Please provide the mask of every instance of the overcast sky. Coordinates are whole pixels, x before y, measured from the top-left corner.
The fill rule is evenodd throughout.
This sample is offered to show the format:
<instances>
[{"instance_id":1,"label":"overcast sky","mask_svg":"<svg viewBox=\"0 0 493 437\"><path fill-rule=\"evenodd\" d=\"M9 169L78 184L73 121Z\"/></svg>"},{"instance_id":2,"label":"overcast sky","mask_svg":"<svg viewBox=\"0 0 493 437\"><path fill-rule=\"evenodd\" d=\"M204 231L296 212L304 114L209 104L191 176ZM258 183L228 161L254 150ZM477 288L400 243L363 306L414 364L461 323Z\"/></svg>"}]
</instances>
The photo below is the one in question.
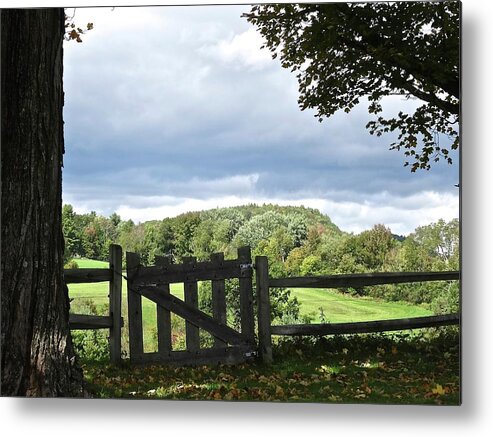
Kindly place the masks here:
<instances>
[{"instance_id":1,"label":"overcast sky","mask_svg":"<svg viewBox=\"0 0 493 437\"><path fill-rule=\"evenodd\" d=\"M298 92L296 77L263 49L260 34L240 15L250 9L246 6L215 6L76 9L75 22L80 26L92 21L95 27L83 37L83 43L65 42L64 63L65 107L64 111L66 152L64 160L63 195L65 203L71 203L78 212L96 211L107 216L115 211L123 217L138 222L172 216L188 211L243 204L269 202L318 208L343 230L357 233L381 222L398 234L408 234L418 227L442 218L449 220L459 216L458 157L454 154L456 165L437 164L428 172L411 173L401 152L389 151L392 136L372 137L364 127L369 119L366 105L361 104L349 114L338 113L329 120L318 123L313 111L300 112L297 102ZM395 97L384 102L387 114L418 104Z\"/></svg>"}]
</instances>

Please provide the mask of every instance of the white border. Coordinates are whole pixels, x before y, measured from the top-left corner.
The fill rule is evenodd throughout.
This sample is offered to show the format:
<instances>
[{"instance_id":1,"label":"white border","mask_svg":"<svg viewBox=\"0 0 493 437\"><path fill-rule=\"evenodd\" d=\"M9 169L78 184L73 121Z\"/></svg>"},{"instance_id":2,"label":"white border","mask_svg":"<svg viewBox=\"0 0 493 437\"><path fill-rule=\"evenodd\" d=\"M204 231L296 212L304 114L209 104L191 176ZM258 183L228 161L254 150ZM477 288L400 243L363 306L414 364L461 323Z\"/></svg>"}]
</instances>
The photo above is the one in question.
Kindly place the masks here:
<instances>
[{"instance_id":1,"label":"white border","mask_svg":"<svg viewBox=\"0 0 493 437\"><path fill-rule=\"evenodd\" d=\"M241 403L212 402L68 400L12 399L0 398L0 428L3 435L60 435L81 436L107 434L122 436L139 434L219 436L229 434L236 436L259 435L305 436L334 433L363 436L388 436L445 435L449 436L488 435L487 429L493 429L491 398L493 394L491 369L493 365L490 319L493 311L491 287L486 287L491 260L489 247L493 247L490 228L493 222L489 206L491 199L491 168L493 161L491 139L492 70L491 44L493 40L493 26L491 18L491 3L483 0L463 0L463 138L462 149L463 299L463 405L459 407L356 406L352 405ZM2 7L79 6L113 6L106 1L45 1L41 2L14 0ZM117 5L218 4L229 4L227 1L202 2L168 1L128 1L120 0Z\"/></svg>"}]
</instances>

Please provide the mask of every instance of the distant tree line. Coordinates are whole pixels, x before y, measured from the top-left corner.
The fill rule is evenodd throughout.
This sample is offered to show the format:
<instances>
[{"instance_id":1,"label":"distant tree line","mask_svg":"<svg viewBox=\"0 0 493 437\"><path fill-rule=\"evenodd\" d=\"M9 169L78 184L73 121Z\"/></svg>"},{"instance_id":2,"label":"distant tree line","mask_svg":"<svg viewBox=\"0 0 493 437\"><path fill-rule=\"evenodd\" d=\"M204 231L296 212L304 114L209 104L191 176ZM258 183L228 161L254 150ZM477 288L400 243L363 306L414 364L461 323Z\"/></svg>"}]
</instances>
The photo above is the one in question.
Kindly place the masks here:
<instances>
[{"instance_id":1,"label":"distant tree line","mask_svg":"<svg viewBox=\"0 0 493 437\"><path fill-rule=\"evenodd\" d=\"M442 271L459 269L459 222L456 218L448 222L441 220L426 226L422 226L406 237L393 235L390 229L380 223L358 234L343 232L325 215L314 209L303 207L252 204L243 206L215 209L199 212L189 212L175 217L135 224L132 220L123 220L115 212L109 217L98 216L94 211L84 215L75 213L71 205L64 205L62 217L65 240L65 259L84 257L107 261L110 243L120 244L124 250L138 253L146 266L153 264L156 255L170 256L178 264L185 256L196 256L198 260L206 260L214 252L224 252L226 258L236 258L236 248L246 245L252 246L252 256L263 255L269 258L270 272L273 277L339 274L394 271ZM390 285L341 290L348 293L371 296L393 301L404 301L415 304L425 304L438 313L458 310L459 300L459 288L457 283L431 283Z\"/></svg>"}]
</instances>

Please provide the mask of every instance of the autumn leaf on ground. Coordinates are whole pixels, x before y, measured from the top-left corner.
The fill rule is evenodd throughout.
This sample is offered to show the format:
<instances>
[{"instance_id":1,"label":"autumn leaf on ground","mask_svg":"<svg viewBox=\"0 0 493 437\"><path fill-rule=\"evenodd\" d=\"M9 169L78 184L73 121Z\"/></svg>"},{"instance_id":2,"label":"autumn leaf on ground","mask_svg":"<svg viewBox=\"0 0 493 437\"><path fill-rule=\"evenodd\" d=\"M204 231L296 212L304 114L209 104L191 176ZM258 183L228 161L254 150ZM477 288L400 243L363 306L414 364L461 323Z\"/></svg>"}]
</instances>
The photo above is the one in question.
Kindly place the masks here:
<instances>
[{"instance_id":1,"label":"autumn leaf on ground","mask_svg":"<svg viewBox=\"0 0 493 437\"><path fill-rule=\"evenodd\" d=\"M236 389L234 389L230 391L222 398L225 400L232 400L239 397L240 393L240 390Z\"/></svg>"},{"instance_id":2,"label":"autumn leaf on ground","mask_svg":"<svg viewBox=\"0 0 493 437\"><path fill-rule=\"evenodd\" d=\"M271 382L269 378L263 375L261 375L258 377L258 381L261 382L265 383L269 383Z\"/></svg>"},{"instance_id":3,"label":"autumn leaf on ground","mask_svg":"<svg viewBox=\"0 0 493 437\"><path fill-rule=\"evenodd\" d=\"M438 395L443 395L447 392L446 389L445 389L441 386L443 385L437 384L435 388L432 389L432 393Z\"/></svg>"},{"instance_id":4,"label":"autumn leaf on ground","mask_svg":"<svg viewBox=\"0 0 493 437\"><path fill-rule=\"evenodd\" d=\"M214 390L210 392L208 396L209 399L220 400L222 399L222 394L221 396L220 390Z\"/></svg>"},{"instance_id":5,"label":"autumn leaf on ground","mask_svg":"<svg viewBox=\"0 0 493 437\"><path fill-rule=\"evenodd\" d=\"M221 372L218 376L218 380L219 379L223 381L232 381L236 378L233 376L228 374L222 373Z\"/></svg>"}]
</instances>

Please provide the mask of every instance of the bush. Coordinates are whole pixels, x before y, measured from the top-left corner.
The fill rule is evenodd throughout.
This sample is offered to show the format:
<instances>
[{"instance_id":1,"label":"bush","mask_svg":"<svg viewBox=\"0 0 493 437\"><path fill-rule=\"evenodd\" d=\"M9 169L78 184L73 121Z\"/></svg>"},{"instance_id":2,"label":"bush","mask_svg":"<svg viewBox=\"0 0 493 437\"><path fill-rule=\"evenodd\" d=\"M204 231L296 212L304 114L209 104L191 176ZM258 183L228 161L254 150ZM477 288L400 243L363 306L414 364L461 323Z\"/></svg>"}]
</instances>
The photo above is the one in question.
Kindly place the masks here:
<instances>
[{"instance_id":1,"label":"bush","mask_svg":"<svg viewBox=\"0 0 493 437\"><path fill-rule=\"evenodd\" d=\"M82 362L105 362L109 361L109 344L108 340L109 330L72 330L72 339L76 353ZM75 299L71 304L71 313L90 315L108 315L108 305L107 303L98 307L92 299Z\"/></svg>"},{"instance_id":2,"label":"bush","mask_svg":"<svg viewBox=\"0 0 493 437\"><path fill-rule=\"evenodd\" d=\"M78 269L79 267L78 263L73 259L68 260L64 266L64 269Z\"/></svg>"},{"instance_id":3,"label":"bush","mask_svg":"<svg viewBox=\"0 0 493 437\"><path fill-rule=\"evenodd\" d=\"M431 304L431 307L435 314L455 313L460 311L459 298L459 283L449 283L442 292L435 297Z\"/></svg>"},{"instance_id":4,"label":"bush","mask_svg":"<svg viewBox=\"0 0 493 437\"><path fill-rule=\"evenodd\" d=\"M82 362L109 362L109 346L107 336L109 335L107 330L87 330L82 331L78 330L74 330L72 333L72 339L75 351Z\"/></svg>"}]
</instances>

